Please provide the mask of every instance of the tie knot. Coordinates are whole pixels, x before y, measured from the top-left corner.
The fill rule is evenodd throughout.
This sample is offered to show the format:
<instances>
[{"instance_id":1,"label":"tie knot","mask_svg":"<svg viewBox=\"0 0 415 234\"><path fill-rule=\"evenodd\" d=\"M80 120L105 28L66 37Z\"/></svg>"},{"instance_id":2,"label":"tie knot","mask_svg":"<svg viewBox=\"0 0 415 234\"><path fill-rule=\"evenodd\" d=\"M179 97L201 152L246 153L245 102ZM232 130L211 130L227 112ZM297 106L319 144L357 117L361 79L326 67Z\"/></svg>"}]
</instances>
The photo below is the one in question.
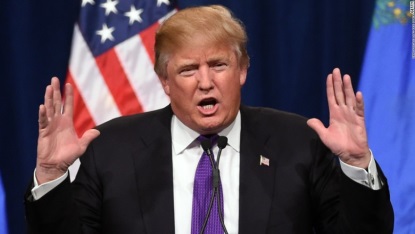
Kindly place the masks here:
<instances>
[{"instance_id":1,"label":"tie knot","mask_svg":"<svg viewBox=\"0 0 415 234\"><path fill-rule=\"evenodd\" d=\"M212 146L216 144L219 137L217 134L211 134L207 135L201 135L197 138L199 142L202 142L208 140L210 141L211 145Z\"/></svg>"}]
</instances>

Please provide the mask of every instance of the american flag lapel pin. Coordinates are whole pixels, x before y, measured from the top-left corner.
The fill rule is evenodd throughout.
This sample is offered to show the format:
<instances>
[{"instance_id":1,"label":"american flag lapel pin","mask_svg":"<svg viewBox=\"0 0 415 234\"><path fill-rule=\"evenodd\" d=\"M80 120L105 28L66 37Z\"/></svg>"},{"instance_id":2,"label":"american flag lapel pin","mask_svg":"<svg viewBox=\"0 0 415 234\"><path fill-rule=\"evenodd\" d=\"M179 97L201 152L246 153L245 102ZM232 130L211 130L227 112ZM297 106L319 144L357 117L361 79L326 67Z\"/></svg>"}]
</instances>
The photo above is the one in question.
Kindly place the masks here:
<instances>
[{"instance_id":1,"label":"american flag lapel pin","mask_svg":"<svg viewBox=\"0 0 415 234\"><path fill-rule=\"evenodd\" d=\"M261 155L260 156L260 165L270 166L269 165L270 163L268 158Z\"/></svg>"}]
</instances>

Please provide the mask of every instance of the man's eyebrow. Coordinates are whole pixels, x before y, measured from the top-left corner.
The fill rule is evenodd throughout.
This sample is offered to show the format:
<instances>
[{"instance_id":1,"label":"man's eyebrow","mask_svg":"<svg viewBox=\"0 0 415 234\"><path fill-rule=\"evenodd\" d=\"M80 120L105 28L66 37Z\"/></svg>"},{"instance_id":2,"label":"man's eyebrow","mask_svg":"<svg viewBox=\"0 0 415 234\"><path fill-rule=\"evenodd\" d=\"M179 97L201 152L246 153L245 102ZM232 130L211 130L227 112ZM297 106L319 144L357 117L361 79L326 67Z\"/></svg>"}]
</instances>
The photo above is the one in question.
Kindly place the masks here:
<instances>
[{"instance_id":1,"label":"man's eyebrow","mask_svg":"<svg viewBox=\"0 0 415 234\"><path fill-rule=\"evenodd\" d=\"M230 59L229 60L228 56L219 56L215 57L209 58L207 62L210 64L210 63L225 62L229 61Z\"/></svg>"},{"instance_id":2,"label":"man's eyebrow","mask_svg":"<svg viewBox=\"0 0 415 234\"><path fill-rule=\"evenodd\" d=\"M178 64L176 67L177 71L178 70L186 68L196 68L200 65L198 63L194 62L185 62L181 64Z\"/></svg>"},{"instance_id":3,"label":"man's eyebrow","mask_svg":"<svg viewBox=\"0 0 415 234\"><path fill-rule=\"evenodd\" d=\"M210 59L206 62L209 64L221 62L225 61L225 59L221 58L213 58L215 59Z\"/></svg>"}]
</instances>

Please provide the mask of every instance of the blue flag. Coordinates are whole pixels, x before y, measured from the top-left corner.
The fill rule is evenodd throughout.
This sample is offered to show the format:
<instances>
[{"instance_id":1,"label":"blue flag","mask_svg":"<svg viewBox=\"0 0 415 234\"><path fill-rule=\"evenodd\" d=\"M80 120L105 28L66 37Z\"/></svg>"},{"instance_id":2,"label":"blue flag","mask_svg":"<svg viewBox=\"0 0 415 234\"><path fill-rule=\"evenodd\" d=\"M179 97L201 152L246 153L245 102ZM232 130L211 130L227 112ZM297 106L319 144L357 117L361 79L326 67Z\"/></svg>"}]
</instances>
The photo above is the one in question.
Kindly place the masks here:
<instances>
[{"instance_id":1,"label":"blue flag","mask_svg":"<svg viewBox=\"0 0 415 234\"><path fill-rule=\"evenodd\" d=\"M360 81L360 89L364 95L366 110L366 121L370 146L376 159L380 164L388 179L395 216L395 233L415 233L415 18L413 14L414 1L406 0L378 0L375 10Z\"/></svg>"},{"instance_id":2,"label":"blue flag","mask_svg":"<svg viewBox=\"0 0 415 234\"><path fill-rule=\"evenodd\" d=\"M6 216L5 199L5 192L3 188L2 178L0 173L0 234L7 234L7 221Z\"/></svg>"}]
</instances>

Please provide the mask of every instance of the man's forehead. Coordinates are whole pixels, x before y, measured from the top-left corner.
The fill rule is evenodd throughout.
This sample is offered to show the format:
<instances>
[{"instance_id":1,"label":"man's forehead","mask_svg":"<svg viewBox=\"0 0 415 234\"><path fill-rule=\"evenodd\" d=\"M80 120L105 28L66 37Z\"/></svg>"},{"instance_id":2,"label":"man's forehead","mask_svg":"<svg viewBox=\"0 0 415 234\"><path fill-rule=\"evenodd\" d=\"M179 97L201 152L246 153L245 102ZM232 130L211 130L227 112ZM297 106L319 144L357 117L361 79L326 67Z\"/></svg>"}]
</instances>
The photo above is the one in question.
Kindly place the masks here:
<instances>
[{"instance_id":1,"label":"man's forehead","mask_svg":"<svg viewBox=\"0 0 415 234\"><path fill-rule=\"evenodd\" d=\"M171 58L172 62L173 60L175 64L179 63L196 62L208 61L207 62L211 61L222 60L231 60L234 58L236 58L236 54L234 50L233 51L231 47L213 47L208 48L201 48L193 49L189 48L175 52Z\"/></svg>"}]
</instances>

